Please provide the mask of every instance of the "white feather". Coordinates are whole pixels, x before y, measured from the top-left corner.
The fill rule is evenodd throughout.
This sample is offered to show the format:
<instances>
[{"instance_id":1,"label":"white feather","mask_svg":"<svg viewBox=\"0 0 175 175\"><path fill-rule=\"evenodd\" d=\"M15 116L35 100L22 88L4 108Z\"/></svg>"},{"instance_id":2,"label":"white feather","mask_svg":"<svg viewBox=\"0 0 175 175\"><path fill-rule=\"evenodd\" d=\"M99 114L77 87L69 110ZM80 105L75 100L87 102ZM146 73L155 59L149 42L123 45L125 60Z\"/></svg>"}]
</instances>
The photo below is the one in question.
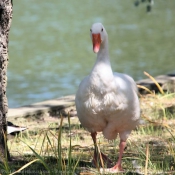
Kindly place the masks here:
<instances>
[{"instance_id":1,"label":"white feather","mask_svg":"<svg viewBox=\"0 0 175 175\"><path fill-rule=\"evenodd\" d=\"M106 31L101 23L96 23L91 27L92 33L100 33L102 41L99 52L98 53L96 62L90 74L82 80L77 91L75 100L77 112L79 119L83 126L91 132L98 132L102 131L104 135L107 139L115 139L118 133L119 133L121 139L126 140L133 129L139 124L140 112L139 100L137 94L137 88L135 83L133 79L129 76L125 74L117 73L113 73L109 57L108 48L108 37ZM103 27L103 31L101 30Z\"/></svg>"}]
</instances>

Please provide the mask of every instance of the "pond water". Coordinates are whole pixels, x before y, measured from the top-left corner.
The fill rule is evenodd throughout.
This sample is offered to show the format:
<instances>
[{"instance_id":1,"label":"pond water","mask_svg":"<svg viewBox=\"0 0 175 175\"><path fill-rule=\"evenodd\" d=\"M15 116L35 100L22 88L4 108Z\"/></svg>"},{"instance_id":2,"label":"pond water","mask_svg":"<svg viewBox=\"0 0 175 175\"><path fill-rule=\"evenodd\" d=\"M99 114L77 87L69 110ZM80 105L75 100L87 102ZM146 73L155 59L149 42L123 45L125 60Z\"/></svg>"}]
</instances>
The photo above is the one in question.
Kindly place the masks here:
<instances>
[{"instance_id":1,"label":"pond water","mask_svg":"<svg viewBox=\"0 0 175 175\"><path fill-rule=\"evenodd\" d=\"M13 18L10 32L8 78L7 94L9 107L16 107L67 95L75 94L81 80L90 72L95 60L96 56L93 52L91 42L89 35L89 29L94 22L100 22L104 24L109 36L109 47L110 55L113 71L122 72L129 74L136 80L146 78L142 71L146 71L154 76L161 74L175 73L175 30L175 1L167 0L168 1L160 0L155 2L151 13L146 13L146 4L141 4L137 7L134 6L134 1L107 0L101 0L97 1L91 0L86 1L84 0L67 0L63 1L59 0L54 0L50 1L46 0L39 1L33 0L23 0L21 1L14 1L13 8Z\"/></svg>"}]
</instances>

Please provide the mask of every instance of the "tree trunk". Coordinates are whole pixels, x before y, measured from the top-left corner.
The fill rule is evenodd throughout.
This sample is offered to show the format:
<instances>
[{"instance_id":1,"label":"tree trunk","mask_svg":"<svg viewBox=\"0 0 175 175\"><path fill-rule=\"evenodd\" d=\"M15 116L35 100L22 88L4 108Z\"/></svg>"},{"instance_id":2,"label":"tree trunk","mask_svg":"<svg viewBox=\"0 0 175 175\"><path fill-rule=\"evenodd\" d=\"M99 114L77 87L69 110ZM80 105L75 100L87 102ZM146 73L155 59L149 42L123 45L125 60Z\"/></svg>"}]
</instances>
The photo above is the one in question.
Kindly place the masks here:
<instances>
[{"instance_id":1,"label":"tree trunk","mask_svg":"<svg viewBox=\"0 0 175 175\"><path fill-rule=\"evenodd\" d=\"M7 146L7 128L6 117L8 110L8 104L6 95L7 75L8 54L8 40L10 27L12 19L12 0L0 0L0 161L4 161L7 157L8 160L10 160L10 157L9 152Z\"/></svg>"}]
</instances>

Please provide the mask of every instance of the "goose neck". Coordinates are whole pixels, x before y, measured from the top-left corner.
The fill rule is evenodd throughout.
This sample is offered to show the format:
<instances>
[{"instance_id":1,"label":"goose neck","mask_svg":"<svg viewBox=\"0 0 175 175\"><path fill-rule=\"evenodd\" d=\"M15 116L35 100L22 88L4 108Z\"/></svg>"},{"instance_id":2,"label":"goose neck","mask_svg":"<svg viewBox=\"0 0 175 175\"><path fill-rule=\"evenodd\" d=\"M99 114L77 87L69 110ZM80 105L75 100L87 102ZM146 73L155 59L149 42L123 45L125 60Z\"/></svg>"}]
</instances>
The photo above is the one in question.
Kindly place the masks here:
<instances>
[{"instance_id":1,"label":"goose neck","mask_svg":"<svg viewBox=\"0 0 175 175\"><path fill-rule=\"evenodd\" d=\"M109 43L106 42L102 43L99 51L97 55L97 61L100 62L98 61L102 62L101 61L107 62L105 61L110 62L109 59L109 57L108 44Z\"/></svg>"}]
</instances>

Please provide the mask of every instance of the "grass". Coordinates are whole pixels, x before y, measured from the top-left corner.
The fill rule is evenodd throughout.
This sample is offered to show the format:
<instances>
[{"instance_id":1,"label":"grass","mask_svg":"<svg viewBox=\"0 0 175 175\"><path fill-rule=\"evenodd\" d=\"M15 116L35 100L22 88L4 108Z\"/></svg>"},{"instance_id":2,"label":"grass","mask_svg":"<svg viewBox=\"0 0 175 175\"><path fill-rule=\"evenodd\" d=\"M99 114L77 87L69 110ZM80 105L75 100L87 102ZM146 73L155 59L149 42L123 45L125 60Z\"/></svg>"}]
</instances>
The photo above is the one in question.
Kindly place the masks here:
<instances>
[{"instance_id":1,"label":"grass","mask_svg":"<svg viewBox=\"0 0 175 175\"><path fill-rule=\"evenodd\" d=\"M58 174L73 175L77 174L84 175L103 174L98 171L98 168L94 168L91 163L93 152L93 143L89 133L82 128L77 117L69 117L65 118L61 117L51 124L45 129L39 129L34 132L29 130L17 136L13 139L8 141L8 146L12 155L15 159L11 162L4 161L4 163L0 164L0 174L22 174L45 174L54 175ZM127 142L127 148L124 153L123 160L123 165L125 172L119 174L175 174L175 131L174 127L175 123L175 94L165 93L155 94L152 92L148 94L140 96L141 106L142 111L141 116L144 122L135 130L131 134ZM102 134L98 133L98 147L104 152L115 162L117 161L119 139L110 142L103 138Z\"/></svg>"}]
</instances>

